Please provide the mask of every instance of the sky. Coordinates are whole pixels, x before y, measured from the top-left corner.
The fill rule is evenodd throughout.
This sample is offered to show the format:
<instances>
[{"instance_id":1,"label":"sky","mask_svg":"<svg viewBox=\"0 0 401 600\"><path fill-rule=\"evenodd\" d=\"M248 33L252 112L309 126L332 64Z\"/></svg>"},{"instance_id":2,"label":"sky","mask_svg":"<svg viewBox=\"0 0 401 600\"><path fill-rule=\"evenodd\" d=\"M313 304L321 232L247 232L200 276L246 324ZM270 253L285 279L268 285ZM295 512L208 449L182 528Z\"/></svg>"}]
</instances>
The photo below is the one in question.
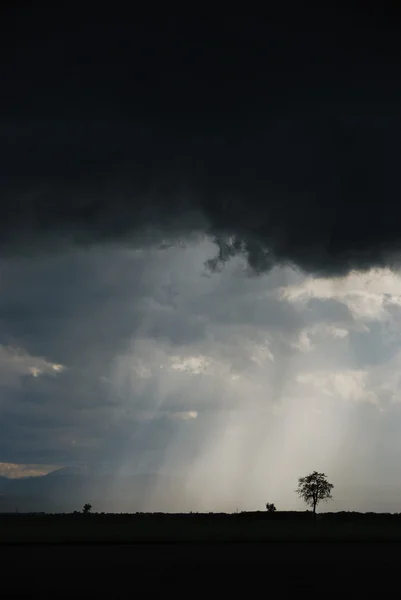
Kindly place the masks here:
<instances>
[{"instance_id":1,"label":"sky","mask_svg":"<svg viewBox=\"0 0 401 600\"><path fill-rule=\"evenodd\" d=\"M299 477L315 470L325 472L335 487L329 510L398 511L401 483L398 466L401 458L401 274L399 221L400 45L390 19L337 20L322 11L317 22L279 17L258 21L228 17L221 21L193 22L171 17L163 23L114 21L109 15L67 17L38 11L7 15L6 51L0 62L1 100L0 343L0 473L12 477L41 474L63 466L108 464L116 472L158 472L180 475L198 503L194 510L263 510L266 501L288 510L303 507L294 491ZM10 33L10 22L19 18L19 28Z\"/></svg>"}]
</instances>

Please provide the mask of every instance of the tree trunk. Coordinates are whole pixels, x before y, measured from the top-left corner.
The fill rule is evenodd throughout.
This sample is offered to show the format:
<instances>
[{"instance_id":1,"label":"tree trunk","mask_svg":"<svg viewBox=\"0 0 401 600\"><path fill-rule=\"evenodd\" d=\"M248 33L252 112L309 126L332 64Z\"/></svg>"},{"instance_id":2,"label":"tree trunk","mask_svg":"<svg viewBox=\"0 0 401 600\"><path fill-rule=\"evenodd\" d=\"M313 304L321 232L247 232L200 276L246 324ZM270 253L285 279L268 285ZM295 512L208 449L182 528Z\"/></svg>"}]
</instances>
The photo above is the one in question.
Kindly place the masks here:
<instances>
[{"instance_id":1,"label":"tree trunk","mask_svg":"<svg viewBox=\"0 0 401 600\"><path fill-rule=\"evenodd\" d=\"M313 508L313 516L315 522L316 520L316 507L317 503L315 502L314 501Z\"/></svg>"}]
</instances>

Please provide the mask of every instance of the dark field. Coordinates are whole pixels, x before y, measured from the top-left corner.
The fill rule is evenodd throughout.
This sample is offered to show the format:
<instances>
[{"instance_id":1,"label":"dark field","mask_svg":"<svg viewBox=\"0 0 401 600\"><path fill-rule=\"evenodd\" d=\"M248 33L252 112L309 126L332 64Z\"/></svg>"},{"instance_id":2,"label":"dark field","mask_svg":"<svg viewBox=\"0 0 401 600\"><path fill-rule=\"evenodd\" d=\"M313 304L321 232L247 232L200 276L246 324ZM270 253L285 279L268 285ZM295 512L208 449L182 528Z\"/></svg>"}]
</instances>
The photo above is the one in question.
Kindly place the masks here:
<instances>
[{"instance_id":1,"label":"dark field","mask_svg":"<svg viewBox=\"0 0 401 600\"><path fill-rule=\"evenodd\" d=\"M310 513L288 513L278 512L271 516L266 512L231 514L106 514L26 515L22 514L0 515L0 544L40 544L44 543L57 544L123 544L138 543L239 542L358 541L401 541L401 515L342 513L329 513L321 515L315 523Z\"/></svg>"},{"instance_id":2,"label":"dark field","mask_svg":"<svg viewBox=\"0 0 401 600\"><path fill-rule=\"evenodd\" d=\"M23 593L40 597L46 592L72 594L76 597L81 593L106 594L110 597L134 597L139 594L155 592L181 594L190 597L201 594L214 598L213 594L259 596L261 592L299 593L336 595L347 597L361 592L381 597L383 593L393 593L394 587L398 586L401 561L401 544L393 543L265 542L261 543L206 543L99 545L32 545L3 547L1 589L5 593Z\"/></svg>"},{"instance_id":3,"label":"dark field","mask_svg":"<svg viewBox=\"0 0 401 600\"><path fill-rule=\"evenodd\" d=\"M278 586L280 590L317 592L323 588L338 594L370 591L377 595L389 590L398 579L401 565L401 517L397 515L361 515L349 513L335 513L323 515L315 523L309 513L277 513L271 516L266 513L245 513L237 515L199 514L177 515L147 514L123 515L0 515L0 540L2 544L2 572L0 592L40 594L47 592L77 593L81 592L106 593L119 598L146 588L147 592L183 592L188 596L200 591L226 593L250 593L263 586L266 592Z\"/></svg>"}]
</instances>

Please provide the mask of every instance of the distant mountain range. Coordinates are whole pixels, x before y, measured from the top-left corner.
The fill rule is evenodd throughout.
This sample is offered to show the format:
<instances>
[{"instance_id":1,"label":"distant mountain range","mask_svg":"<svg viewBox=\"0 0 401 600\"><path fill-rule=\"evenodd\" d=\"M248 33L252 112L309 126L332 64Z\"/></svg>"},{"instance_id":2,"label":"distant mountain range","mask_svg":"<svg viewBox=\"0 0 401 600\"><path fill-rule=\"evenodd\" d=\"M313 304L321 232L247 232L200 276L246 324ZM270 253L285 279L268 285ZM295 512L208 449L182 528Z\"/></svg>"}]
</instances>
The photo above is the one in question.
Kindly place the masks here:
<instances>
[{"instance_id":1,"label":"distant mountain range","mask_svg":"<svg viewBox=\"0 0 401 600\"><path fill-rule=\"evenodd\" d=\"M155 473L130 474L126 475L116 474L105 468L90 469L69 467L55 471L43 476L27 477L15 479L0 476L0 512L67 512L80 511L85 503L91 503L94 512L152 512L163 511L170 512L189 511L194 505L194 499L186 492L184 480L178 477Z\"/></svg>"}]
</instances>

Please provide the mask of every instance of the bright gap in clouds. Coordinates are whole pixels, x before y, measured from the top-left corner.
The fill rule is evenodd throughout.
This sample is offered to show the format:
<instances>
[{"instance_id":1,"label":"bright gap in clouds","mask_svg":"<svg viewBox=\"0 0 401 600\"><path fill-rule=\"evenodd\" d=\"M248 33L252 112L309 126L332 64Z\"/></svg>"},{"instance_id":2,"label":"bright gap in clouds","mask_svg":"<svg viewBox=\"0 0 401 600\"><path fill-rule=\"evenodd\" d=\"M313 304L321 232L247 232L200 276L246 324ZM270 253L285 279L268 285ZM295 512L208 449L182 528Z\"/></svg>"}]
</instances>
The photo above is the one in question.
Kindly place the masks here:
<instances>
[{"instance_id":1,"label":"bright gap in clouds","mask_svg":"<svg viewBox=\"0 0 401 600\"><path fill-rule=\"evenodd\" d=\"M137 251L101 248L33 261L16 261L1 265L3 280L8 283L1 298L3 315L11 306L8 335L0 344L1 424L0 460L11 465L44 464L109 463L116 472L163 472L181 476L184 484L169 510L262 510L267 500L283 510L303 507L294 492L298 477L315 469L326 472L335 485L335 500L326 509L363 510L396 510L401 487L397 478L400 441L401 274L386 269L352 274L341 279L313 278L291 268L276 267L268 274L251 278L239 257L230 261L220 273L207 272L204 262L216 253L211 240L185 246ZM143 510L165 510L162 490L157 490ZM15 297L22 301L15 321ZM24 305L26 285L33 291Z\"/></svg>"}]
</instances>

